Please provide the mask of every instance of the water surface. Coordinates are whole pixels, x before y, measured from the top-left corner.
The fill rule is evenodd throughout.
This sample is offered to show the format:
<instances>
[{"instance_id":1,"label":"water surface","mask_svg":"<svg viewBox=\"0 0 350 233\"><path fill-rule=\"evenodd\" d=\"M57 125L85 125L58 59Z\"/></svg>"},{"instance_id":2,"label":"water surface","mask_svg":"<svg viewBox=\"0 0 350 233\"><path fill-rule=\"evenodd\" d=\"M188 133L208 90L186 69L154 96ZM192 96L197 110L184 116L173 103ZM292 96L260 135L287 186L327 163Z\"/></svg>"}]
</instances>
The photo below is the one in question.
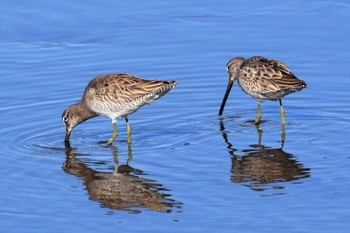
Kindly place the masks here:
<instances>
[{"instance_id":1,"label":"water surface","mask_svg":"<svg viewBox=\"0 0 350 233\"><path fill-rule=\"evenodd\" d=\"M126 232L200 232L220 229L221 232L346 232L350 226L350 182L348 170L350 159L348 137L350 131L349 76L350 46L348 42L350 4L345 1L320 1L316 4L299 1L284 3L277 1L266 3L254 1L239 4L223 0L212 3L152 1L152 3L139 1L133 3L109 1L90 3L79 1L63 4L59 1L20 1L0 3L0 65L1 159L1 228L8 232L114 232L118 230ZM165 96L129 117L133 134L131 144L127 144L124 120L118 121L119 137L112 147L105 144L112 134L111 120L101 117L92 119L77 127L72 133L70 146L63 144L64 129L61 119L62 112L69 105L79 100L87 83L95 76L110 73L130 73L148 79L175 80L180 84ZM281 127L278 102L265 102L262 106L263 121L259 128L250 122L256 118L257 105L253 99L234 86L222 118L217 115L227 82L226 62L234 56L249 57L259 55L280 60L287 64L297 76L307 82L309 88L284 98L287 125L284 131Z\"/></svg>"}]
</instances>

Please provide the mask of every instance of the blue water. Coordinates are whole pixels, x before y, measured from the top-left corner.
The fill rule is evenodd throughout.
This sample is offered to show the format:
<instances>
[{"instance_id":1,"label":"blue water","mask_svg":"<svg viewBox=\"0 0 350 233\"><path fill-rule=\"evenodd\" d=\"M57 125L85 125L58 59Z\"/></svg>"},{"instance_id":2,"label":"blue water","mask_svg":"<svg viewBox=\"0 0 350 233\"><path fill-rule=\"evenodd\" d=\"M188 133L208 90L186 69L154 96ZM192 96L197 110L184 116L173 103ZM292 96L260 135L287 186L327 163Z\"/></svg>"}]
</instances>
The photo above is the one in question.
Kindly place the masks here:
<instances>
[{"instance_id":1,"label":"blue water","mask_svg":"<svg viewBox=\"0 0 350 233\"><path fill-rule=\"evenodd\" d=\"M267 3L258 1L239 2L223 0L212 2L182 1L122 2L108 0L96 2L76 1L1 1L0 6L0 140L1 144L0 183L0 227L2 232L207 232L214 230L221 232L347 232L350 226L350 180L349 176L350 158L348 138L350 130L349 77L350 44L348 37L350 33L350 3L346 1L291 2L271 1ZM88 82L95 76L110 73L128 73L148 79L175 80L179 83L177 87L160 99L129 117L133 134L131 145L127 144L124 120L118 121L119 137L112 147L104 145L113 132L110 119L101 117L92 119L78 126L72 133L70 148L63 145L64 129L61 119L62 112L69 105L79 100ZM225 68L227 61L236 56L250 57L256 55L281 60L300 78L307 82L308 88L283 99L287 123L283 143L278 102L266 102L262 104L262 123L258 129L250 122L256 118L257 103L234 85L222 119L217 116L228 78Z\"/></svg>"}]
</instances>

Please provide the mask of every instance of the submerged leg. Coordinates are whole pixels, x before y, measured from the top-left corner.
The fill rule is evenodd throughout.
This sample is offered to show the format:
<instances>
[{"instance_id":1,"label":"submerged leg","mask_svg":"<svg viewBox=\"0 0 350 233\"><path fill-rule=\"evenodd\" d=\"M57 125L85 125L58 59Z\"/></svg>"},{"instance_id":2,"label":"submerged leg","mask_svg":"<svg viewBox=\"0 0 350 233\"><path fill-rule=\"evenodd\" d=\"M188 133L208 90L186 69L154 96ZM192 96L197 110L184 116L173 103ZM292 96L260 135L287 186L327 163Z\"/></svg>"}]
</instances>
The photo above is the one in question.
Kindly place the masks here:
<instances>
[{"instance_id":1,"label":"submerged leg","mask_svg":"<svg viewBox=\"0 0 350 233\"><path fill-rule=\"evenodd\" d=\"M258 135L258 142L259 148L261 146L262 136L263 131L256 125L256 127Z\"/></svg>"},{"instance_id":2,"label":"submerged leg","mask_svg":"<svg viewBox=\"0 0 350 233\"><path fill-rule=\"evenodd\" d=\"M282 125L282 129L281 138L282 141L281 146L281 150L283 148L285 139L286 137L285 129L285 125Z\"/></svg>"},{"instance_id":3,"label":"submerged leg","mask_svg":"<svg viewBox=\"0 0 350 233\"><path fill-rule=\"evenodd\" d=\"M114 147L115 146L110 145L111 151L112 149L113 156L115 167L113 174L114 173L118 173L119 164L118 153L118 148Z\"/></svg>"},{"instance_id":4,"label":"submerged leg","mask_svg":"<svg viewBox=\"0 0 350 233\"><path fill-rule=\"evenodd\" d=\"M116 122L115 121L111 122L113 123L113 135L112 136L107 143L109 145L111 145L113 141L114 141L117 136L117 131Z\"/></svg>"},{"instance_id":5,"label":"submerged leg","mask_svg":"<svg viewBox=\"0 0 350 233\"><path fill-rule=\"evenodd\" d=\"M132 152L131 144L132 143L128 142L128 158L126 163L128 166L131 161L133 157Z\"/></svg>"},{"instance_id":6,"label":"submerged leg","mask_svg":"<svg viewBox=\"0 0 350 233\"><path fill-rule=\"evenodd\" d=\"M130 145L131 139L131 130L129 122L127 117L125 117L127 129L127 133L126 131L128 139L127 140Z\"/></svg>"},{"instance_id":7,"label":"submerged leg","mask_svg":"<svg viewBox=\"0 0 350 233\"><path fill-rule=\"evenodd\" d=\"M282 121L282 125L285 126L285 117L284 110L281 99L279 100L280 106L280 113Z\"/></svg>"},{"instance_id":8,"label":"submerged leg","mask_svg":"<svg viewBox=\"0 0 350 233\"><path fill-rule=\"evenodd\" d=\"M259 124L262 114L261 116L261 109L260 102L256 102L258 103L258 114L256 119L254 123L257 125L258 124Z\"/></svg>"}]
</instances>

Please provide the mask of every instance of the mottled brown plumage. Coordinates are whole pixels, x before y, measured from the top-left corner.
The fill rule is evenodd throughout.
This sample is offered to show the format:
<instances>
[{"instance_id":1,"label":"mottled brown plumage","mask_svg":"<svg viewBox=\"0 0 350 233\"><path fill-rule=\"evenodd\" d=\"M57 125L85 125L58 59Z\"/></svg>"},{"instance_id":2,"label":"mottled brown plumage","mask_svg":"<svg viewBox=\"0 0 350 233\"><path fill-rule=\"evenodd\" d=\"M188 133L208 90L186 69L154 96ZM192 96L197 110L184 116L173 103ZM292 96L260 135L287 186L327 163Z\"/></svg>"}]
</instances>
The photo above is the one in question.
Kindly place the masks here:
<instances>
[{"instance_id":1,"label":"mottled brown plumage","mask_svg":"<svg viewBox=\"0 0 350 233\"><path fill-rule=\"evenodd\" d=\"M69 141L70 134L73 128L82 122L93 117L100 116L105 116L111 118L112 120L114 131L113 135L107 144L111 144L117 136L116 125L116 120L120 117L126 118L128 139L130 141L130 128L127 117L146 104L149 104L161 97L176 86L176 81L145 80L138 77L126 74L112 74L110 75L99 76L90 81L86 88L83 96L79 103L74 104L70 106L63 112L62 117L64 123L66 127L66 133L65 142Z\"/></svg>"},{"instance_id":2,"label":"mottled brown plumage","mask_svg":"<svg viewBox=\"0 0 350 233\"><path fill-rule=\"evenodd\" d=\"M266 100L270 100L274 101L279 100L281 110L282 124L285 125L284 116L284 112L281 100L282 98L291 93L299 91L307 86L305 82L296 77L285 64L276 60L273 60L258 56L256 56L245 60L245 58L237 57L229 61L227 65L227 71L229 74L229 81L227 89L218 115L222 115L226 101L234 81L237 79L239 85L242 90L257 100L258 106L258 116L254 123L258 124L260 120L261 116L260 103Z\"/></svg>"}]
</instances>

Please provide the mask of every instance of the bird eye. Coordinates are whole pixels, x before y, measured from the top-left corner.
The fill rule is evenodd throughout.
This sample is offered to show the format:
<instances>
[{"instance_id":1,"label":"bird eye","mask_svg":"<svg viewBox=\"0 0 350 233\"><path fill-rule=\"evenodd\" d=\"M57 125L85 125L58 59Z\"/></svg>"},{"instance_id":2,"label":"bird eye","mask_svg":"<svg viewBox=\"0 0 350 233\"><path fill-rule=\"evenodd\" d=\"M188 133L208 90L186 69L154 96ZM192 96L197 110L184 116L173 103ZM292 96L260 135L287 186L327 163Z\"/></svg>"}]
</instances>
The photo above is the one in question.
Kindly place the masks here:
<instances>
[{"instance_id":1,"label":"bird eye","mask_svg":"<svg viewBox=\"0 0 350 233\"><path fill-rule=\"evenodd\" d=\"M66 123L68 119L67 117L63 117L63 122Z\"/></svg>"}]
</instances>

